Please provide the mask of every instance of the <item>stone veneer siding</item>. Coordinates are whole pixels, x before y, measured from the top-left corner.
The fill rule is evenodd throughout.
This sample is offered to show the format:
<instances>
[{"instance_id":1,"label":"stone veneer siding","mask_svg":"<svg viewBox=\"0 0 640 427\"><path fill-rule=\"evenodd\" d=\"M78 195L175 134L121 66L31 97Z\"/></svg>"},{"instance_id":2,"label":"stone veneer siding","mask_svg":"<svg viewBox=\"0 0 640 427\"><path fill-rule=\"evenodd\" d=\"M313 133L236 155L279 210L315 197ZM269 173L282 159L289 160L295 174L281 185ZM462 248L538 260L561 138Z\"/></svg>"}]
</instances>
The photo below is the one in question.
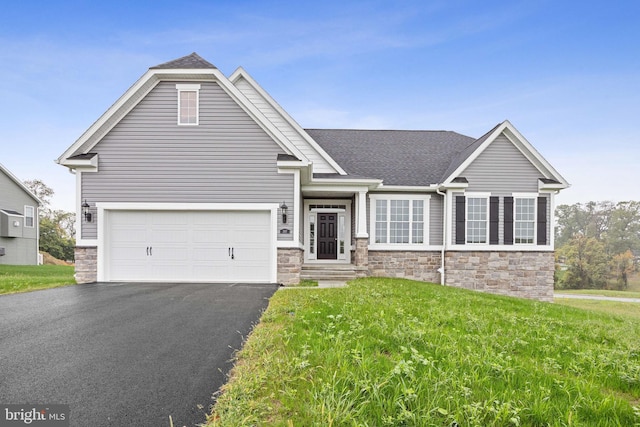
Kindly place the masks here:
<instances>
[{"instance_id":1,"label":"stone veneer siding","mask_svg":"<svg viewBox=\"0 0 640 427\"><path fill-rule=\"evenodd\" d=\"M78 284L89 283L95 282L97 279L97 247L75 247L75 279Z\"/></svg>"},{"instance_id":2,"label":"stone veneer siding","mask_svg":"<svg viewBox=\"0 0 640 427\"><path fill-rule=\"evenodd\" d=\"M286 286L289 285L297 285L300 281L300 277L303 260L303 250L295 248L277 248L277 278L278 282Z\"/></svg>"},{"instance_id":3,"label":"stone veneer siding","mask_svg":"<svg viewBox=\"0 0 640 427\"><path fill-rule=\"evenodd\" d=\"M518 252L496 251L487 252L475 251L448 251L445 255L445 279L446 285L497 294L513 296L549 302L553 302L554 252Z\"/></svg>"},{"instance_id":4,"label":"stone veneer siding","mask_svg":"<svg viewBox=\"0 0 640 427\"><path fill-rule=\"evenodd\" d=\"M441 253L428 251L395 251L373 250L368 250L368 267L369 275L375 277L390 277L403 278L436 283L440 283L440 275L438 271L441 265Z\"/></svg>"}]
</instances>

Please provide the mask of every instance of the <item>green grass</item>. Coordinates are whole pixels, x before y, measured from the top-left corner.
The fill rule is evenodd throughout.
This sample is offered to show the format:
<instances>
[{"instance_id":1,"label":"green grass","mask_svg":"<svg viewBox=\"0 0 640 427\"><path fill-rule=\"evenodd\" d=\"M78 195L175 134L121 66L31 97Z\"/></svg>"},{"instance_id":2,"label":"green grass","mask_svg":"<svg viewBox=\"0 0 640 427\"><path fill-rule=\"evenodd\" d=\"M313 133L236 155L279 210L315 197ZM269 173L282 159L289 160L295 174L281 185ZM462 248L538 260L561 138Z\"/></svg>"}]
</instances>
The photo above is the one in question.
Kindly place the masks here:
<instances>
[{"instance_id":1,"label":"green grass","mask_svg":"<svg viewBox=\"0 0 640 427\"><path fill-rule=\"evenodd\" d=\"M297 287L318 287L318 282L313 280L301 280Z\"/></svg>"},{"instance_id":2,"label":"green grass","mask_svg":"<svg viewBox=\"0 0 640 427\"><path fill-rule=\"evenodd\" d=\"M20 266L12 265L0 265L0 294L24 292L75 284L74 273L74 266L39 265Z\"/></svg>"},{"instance_id":3,"label":"green grass","mask_svg":"<svg viewBox=\"0 0 640 427\"><path fill-rule=\"evenodd\" d=\"M605 290L597 289L582 289L580 290L555 290L556 293L563 294L588 295L593 295L614 297L633 298L640 298L640 292L628 291Z\"/></svg>"},{"instance_id":4,"label":"green grass","mask_svg":"<svg viewBox=\"0 0 640 427\"><path fill-rule=\"evenodd\" d=\"M609 301L592 300L582 299L555 298L554 303L587 310L592 310L609 314L630 318L634 318L640 321L640 304L636 303Z\"/></svg>"},{"instance_id":5,"label":"green grass","mask_svg":"<svg viewBox=\"0 0 640 427\"><path fill-rule=\"evenodd\" d=\"M462 426L639 426L640 419L640 321L552 304L490 295L406 280L366 278L353 281L347 288L290 290L277 293L240 353L229 383L223 388L210 419L210 426L266 425L287 426L411 426L450 426L455 422Z\"/></svg>"}]
</instances>

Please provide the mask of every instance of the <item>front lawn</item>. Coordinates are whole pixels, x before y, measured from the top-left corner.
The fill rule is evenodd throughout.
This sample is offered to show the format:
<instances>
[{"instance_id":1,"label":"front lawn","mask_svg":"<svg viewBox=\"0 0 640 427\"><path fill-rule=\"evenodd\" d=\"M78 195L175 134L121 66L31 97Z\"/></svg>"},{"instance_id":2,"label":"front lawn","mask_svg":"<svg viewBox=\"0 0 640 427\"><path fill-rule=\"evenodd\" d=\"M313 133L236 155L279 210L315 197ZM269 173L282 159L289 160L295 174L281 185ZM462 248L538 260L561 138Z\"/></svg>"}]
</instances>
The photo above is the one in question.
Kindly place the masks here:
<instances>
[{"instance_id":1,"label":"front lawn","mask_svg":"<svg viewBox=\"0 0 640 427\"><path fill-rule=\"evenodd\" d=\"M6 265L0 265L0 294L23 292L75 284L74 273L74 266L45 265L30 265L26 266Z\"/></svg>"},{"instance_id":2,"label":"front lawn","mask_svg":"<svg viewBox=\"0 0 640 427\"><path fill-rule=\"evenodd\" d=\"M579 308L587 310L591 310L620 316L630 318L634 318L640 322L640 303L632 302L605 301L603 300L579 299L560 298L555 298L554 303Z\"/></svg>"},{"instance_id":3,"label":"front lawn","mask_svg":"<svg viewBox=\"0 0 640 427\"><path fill-rule=\"evenodd\" d=\"M400 279L367 278L354 281L347 288L327 289L292 289L277 292L238 357L231 379L220 396L209 421L211 426L266 425L297 426L326 425L396 426L400 425L467 426L632 426L640 423L640 321L552 304L490 295Z\"/></svg>"}]
</instances>

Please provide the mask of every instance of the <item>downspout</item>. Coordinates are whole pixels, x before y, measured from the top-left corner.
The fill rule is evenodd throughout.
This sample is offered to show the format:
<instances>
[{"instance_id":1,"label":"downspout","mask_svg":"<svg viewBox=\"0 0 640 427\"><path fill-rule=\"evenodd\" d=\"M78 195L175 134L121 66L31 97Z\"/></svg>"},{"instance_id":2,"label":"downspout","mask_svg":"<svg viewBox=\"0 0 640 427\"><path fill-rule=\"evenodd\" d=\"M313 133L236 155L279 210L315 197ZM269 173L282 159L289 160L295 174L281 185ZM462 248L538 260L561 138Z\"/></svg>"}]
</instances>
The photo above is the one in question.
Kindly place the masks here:
<instances>
[{"instance_id":1,"label":"downspout","mask_svg":"<svg viewBox=\"0 0 640 427\"><path fill-rule=\"evenodd\" d=\"M436 188L436 193L443 196L443 231L441 255L441 265L438 271L441 277L441 285L445 285L445 252L446 243L447 235L446 237L447 228L446 230L447 218L447 200L446 193L441 192L439 188Z\"/></svg>"}]
</instances>

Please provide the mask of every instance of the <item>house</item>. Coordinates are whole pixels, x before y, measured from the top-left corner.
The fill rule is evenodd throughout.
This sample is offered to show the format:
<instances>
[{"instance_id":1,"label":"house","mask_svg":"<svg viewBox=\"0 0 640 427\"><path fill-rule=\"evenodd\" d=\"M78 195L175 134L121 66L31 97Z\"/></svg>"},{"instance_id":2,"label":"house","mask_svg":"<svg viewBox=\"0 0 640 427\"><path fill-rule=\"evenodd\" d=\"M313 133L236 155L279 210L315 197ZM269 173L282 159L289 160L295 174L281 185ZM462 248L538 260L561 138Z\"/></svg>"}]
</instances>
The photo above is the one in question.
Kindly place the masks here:
<instances>
[{"instance_id":1,"label":"house","mask_svg":"<svg viewBox=\"0 0 640 427\"><path fill-rule=\"evenodd\" d=\"M40 205L39 199L17 178L0 163L0 264L19 265L38 265L39 254L38 250L39 244L39 230L38 209Z\"/></svg>"},{"instance_id":2,"label":"house","mask_svg":"<svg viewBox=\"0 0 640 427\"><path fill-rule=\"evenodd\" d=\"M553 228L554 196L569 184L508 121L500 123L478 139L447 131L304 129L241 67L229 77L195 53L151 68L56 160L76 173L77 221L76 275L78 282L107 281L248 282L297 283L301 277L364 276L403 277L490 292L546 300L552 300L554 263Z\"/></svg>"}]
</instances>

